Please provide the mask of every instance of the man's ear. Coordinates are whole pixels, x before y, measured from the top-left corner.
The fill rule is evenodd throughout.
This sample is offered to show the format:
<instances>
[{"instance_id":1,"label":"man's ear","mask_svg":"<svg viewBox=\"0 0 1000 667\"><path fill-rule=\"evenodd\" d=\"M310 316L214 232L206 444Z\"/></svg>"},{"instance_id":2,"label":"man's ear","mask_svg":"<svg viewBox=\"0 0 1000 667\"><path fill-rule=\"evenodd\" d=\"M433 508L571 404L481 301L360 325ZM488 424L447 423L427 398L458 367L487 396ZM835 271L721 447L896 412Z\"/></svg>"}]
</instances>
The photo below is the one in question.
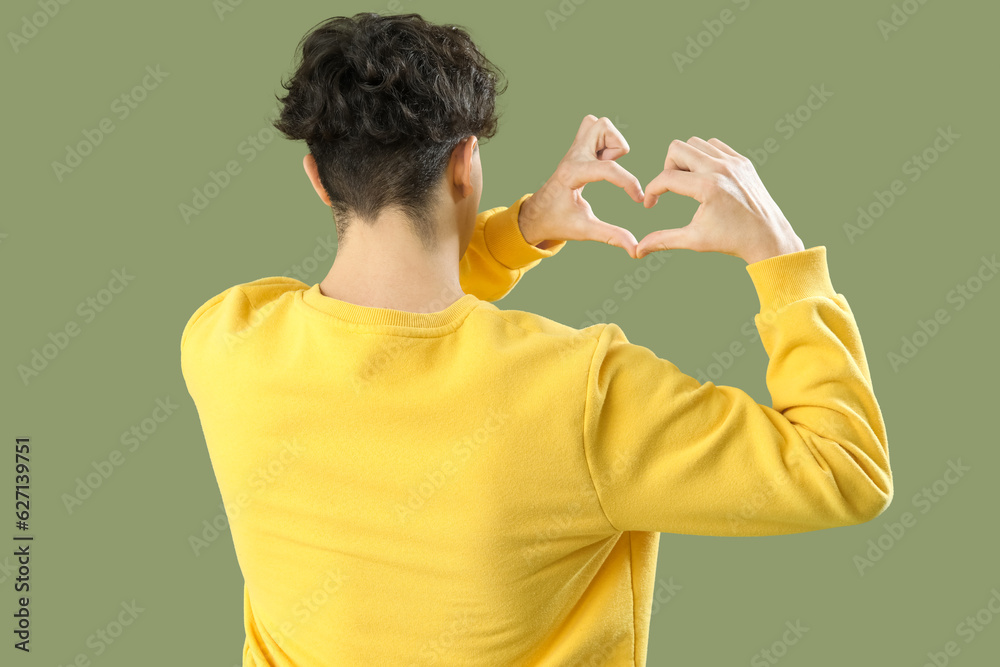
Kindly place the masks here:
<instances>
[{"instance_id":1,"label":"man's ear","mask_svg":"<svg viewBox=\"0 0 1000 667\"><path fill-rule=\"evenodd\" d=\"M318 167L312 154L308 153L304 158L303 164L306 172L316 192L328 207L333 205L319 177Z\"/></svg>"},{"instance_id":2,"label":"man's ear","mask_svg":"<svg viewBox=\"0 0 1000 667\"><path fill-rule=\"evenodd\" d=\"M478 137L471 135L458 144L455 149L455 157L457 157L453 180L453 184L458 187L463 197L471 195L473 191L472 178L472 164L474 153L478 146Z\"/></svg>"}]
</instances>

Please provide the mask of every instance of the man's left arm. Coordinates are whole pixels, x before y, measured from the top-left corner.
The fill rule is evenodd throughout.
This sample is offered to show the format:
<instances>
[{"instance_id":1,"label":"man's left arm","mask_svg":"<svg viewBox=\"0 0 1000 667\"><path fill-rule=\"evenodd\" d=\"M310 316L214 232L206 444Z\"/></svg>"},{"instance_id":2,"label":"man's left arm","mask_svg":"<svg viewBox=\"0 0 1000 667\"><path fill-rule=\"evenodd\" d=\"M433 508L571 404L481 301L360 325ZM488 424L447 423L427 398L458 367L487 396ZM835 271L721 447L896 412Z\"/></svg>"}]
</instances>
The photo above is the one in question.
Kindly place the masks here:
<instances>
[{"instance_id":1,"label":"man's left arm","mask_svg":"<svg viewBox=\"0 0 1000 667\"><path fill-rule=\"evenodd\" d=\"M525 218L522 214L522 205L534 193L530 193L523 196L510 207L499 207L480 212L477 216L474 230L468 246L460 261L460 283L464 291L486 301L497 301L511 291L526 271L534 267L543 259L553 256L565 246L566 240L554 241L542 240L533 245L524 237Z\"/></svg>"}]
</instances>

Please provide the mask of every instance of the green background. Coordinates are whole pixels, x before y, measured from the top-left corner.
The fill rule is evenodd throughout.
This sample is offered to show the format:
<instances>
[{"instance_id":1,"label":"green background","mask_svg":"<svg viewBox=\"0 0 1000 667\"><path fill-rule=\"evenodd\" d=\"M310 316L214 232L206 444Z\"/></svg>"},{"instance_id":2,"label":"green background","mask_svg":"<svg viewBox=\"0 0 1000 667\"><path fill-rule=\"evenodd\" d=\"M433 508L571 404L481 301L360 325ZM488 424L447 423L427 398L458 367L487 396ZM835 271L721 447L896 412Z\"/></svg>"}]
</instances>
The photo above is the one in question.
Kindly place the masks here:
<instances>
[{"instance_id":1,"label":"green background","mask_svg":"<svg viewBox=\"0 0 1000 667\"><path fill-rule=\"evenodd\" d=\"M959 310L946 296L999 250L996 214L996 4L966 1L895 4L917 12L885 39L878 26L894 12L892 2L562 2L242 2L221 15L212 3L70 2L33 34L23 23L41 10L35 1L4 2L4 214L0 227L0 264L4 287L1 477L13 534L14 438L31 437L31 655L13 649L14 558L0 557L5 665L65 665L83 653L96 665L239 665L243 640L241 576L228 531L195 556L188 539L220 516L220 499L195 409L179 372L179 336L187 319L200 304L230 285L288 272L336 230L302 170L303 145L276 136L249 160L240 144L266 127L299 38L322 18L361 11L420 13L432 21L462 24L509 79L499 134L481 146L485 183L481 209L507 205L543 183L568 148L585 113L609 117L628 139L632 151L619 161L645 184L660 172L670 140L717 136L747 155L773 137L780 150L755 166L806 246L826 245L834 288L847 297L858 321L889 435L896 498L883 515L867 524L790 536L733 538L662 535L657 578L682 588L655 610L649 640L649 665L748 665L781 638L788 621L810 629L778 662L783 665L921 665L952 640L960 650L948 664L993 666L1000 651L999 618L967 638L956 627L985 608L995 588L999 610L996 349L1000 280L989 281ZM532 311L577 328L598 321L604 299L617 298L613 319L637 342L694 376L737 340L748 349L714 380L742 388L768 405L763 348L742 332L758 304L741 259L678 250L626 301L612 287L639 266L620 249L577 241L528 274L499 307ZM647 212L610 184L597 182L585 190L597 215L636 233L687 224L698 203L672 194ZM187 225L178 208L233 159L243 170ZM51 164L108 117L116 128L60 182ZM888 356L942 307L951 317L907 364L893 368ZM843 229L898 178L907 190L853 243ZM63 498L117 448L125 459L81 505L68 509ZM81 329L38 375L23 381L18 369L72 321ZM123 268L135 278L89 322L76 308ZM914 183L902 165L933 145L939 127L961 136ZM158 398L179 407L132 452L123 450L120 435L152 416ZM147 66L170 73L123 119L111 102L141 82ZM776 125L823 85L833 95L790 137ZM101 653L92 638L132 599L144 611ZM673 61L726 8L735 18L682 70ZM862 574L855 561L880 540L890 548ZM950 460L971 468L954 485L944 481ZM916 520L897 540L888 529L908 511ZM922 506L914 497L937 483L937 502ZM304 278L313 284L325 277L329 261ZM24 31L32 37L14 48L10 34Z\"/></svg>"}]
</instances>

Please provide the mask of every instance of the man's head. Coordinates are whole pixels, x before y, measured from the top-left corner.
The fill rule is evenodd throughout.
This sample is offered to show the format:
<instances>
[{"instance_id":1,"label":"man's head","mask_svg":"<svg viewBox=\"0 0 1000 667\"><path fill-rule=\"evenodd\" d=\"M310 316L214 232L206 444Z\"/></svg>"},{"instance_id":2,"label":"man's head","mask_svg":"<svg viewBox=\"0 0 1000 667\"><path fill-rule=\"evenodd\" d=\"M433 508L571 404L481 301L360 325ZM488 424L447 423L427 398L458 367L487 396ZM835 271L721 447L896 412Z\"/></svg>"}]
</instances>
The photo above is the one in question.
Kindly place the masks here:
<instances>
[{"instance_id":1,"label":"man's head","mask_svg":"<svg viewBox=\"0 0 1000 667\"><path fill-rule=\"evenodd\" d=\"M437 246L439 209L476 214L483 182L477 140L493 137L499 125L494 99L507 88L500 70L479 51L466 31L457 26L431 24L415 14L385 16L362 12L352 17L335 17L319 24L300 42L301 60L292 78L282 83L288 94L278 98L283 106L274 126L289 139L305 141L310 151L304 165L319 195L332 207L341 245L351 225L375 222L383 211L396 211L409 221L412 233L428 250Z\"/></svg>"}]
</instances>

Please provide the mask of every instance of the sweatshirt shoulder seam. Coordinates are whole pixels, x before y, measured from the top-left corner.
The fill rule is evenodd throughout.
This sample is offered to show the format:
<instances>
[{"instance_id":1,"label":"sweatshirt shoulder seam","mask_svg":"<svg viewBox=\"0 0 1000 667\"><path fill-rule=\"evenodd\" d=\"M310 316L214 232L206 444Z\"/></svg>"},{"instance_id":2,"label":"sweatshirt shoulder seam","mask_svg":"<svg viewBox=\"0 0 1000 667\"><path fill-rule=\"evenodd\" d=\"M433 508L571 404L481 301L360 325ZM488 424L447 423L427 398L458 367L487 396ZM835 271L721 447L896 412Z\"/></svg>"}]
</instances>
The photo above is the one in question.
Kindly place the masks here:
<instances>
[{"instance_id":1,"label":"sweatshirt shoulder seam","mask_svg":"<svg viewBox=\"0 0 1000 667\"><path fill-rule=\"evenodd\" d=\"M240 289L243 285L237 284L229 287L202 303L189 318L182 332L181 346L182 350L187 337L189 333L198 323L202 321L207 314L228 298L232 293L237 292L242 294L243 298L248 299L247 295Z\"/></svg>"},{"instance_id":2,"label":"sweatshirt shoulder seam","mask_svg":"<svg viewBox=\"0 0 1000 667\"><path fill-rule=\"evenodd\" d=\"M623 532L613 522L607 514L595 482L588 453L586 436L589 410L590 410L590 389L591 379L594 374L594 368L598 350L602 340L610 329L610 324L601 324L600 333L595 343L587 373L585 374L583 420L581 428L581 444L585 462L587 467L589 480L603 514L608 523L615 531Z\"/></svg>"},{"instance_id":3,"label":"sweatshirt shoulder seam","mask_svg":"<svg viewBox=\"0 0 1000 667\"><path fill-rule=\"evenodd\" d=\"M507 316L507 311L494 307L494 314L507 323L518 328L527 333L532 334L539 334L549 336L553 336L553 334L549 334L545 332L529 329ZM565 337L571 338L572 337L587 338L597 341L601 335L595 336L586 333L583 329L574 329L570 327L576 336L572 333L565 334Z\"/></svg>"},{"instance_id":4,"label":"sweatshirt shoulder seam","mask_svg":"<svg viewBox=\"0 0 1000 667\"><path fill-rule=\"evenodd\" d=\"M594 362L601 340L605 337L610 325L603 322L596 337L579 329L573 330L579 333L582 337L593 341L594 346L591 355L591 359L584 377L583 398L584 396L583 418L581 426L581 445L589 482L602 513L609 526L617 532L622 532L611 520L608 516L593 478L593 475L586 445L586 427L589 402L590 379L593 373ZM496 309L495 313L506 322L529 333L537 334L542 332L532 331L506 317L503 310Z\"/></svg>"}]
</instances>

